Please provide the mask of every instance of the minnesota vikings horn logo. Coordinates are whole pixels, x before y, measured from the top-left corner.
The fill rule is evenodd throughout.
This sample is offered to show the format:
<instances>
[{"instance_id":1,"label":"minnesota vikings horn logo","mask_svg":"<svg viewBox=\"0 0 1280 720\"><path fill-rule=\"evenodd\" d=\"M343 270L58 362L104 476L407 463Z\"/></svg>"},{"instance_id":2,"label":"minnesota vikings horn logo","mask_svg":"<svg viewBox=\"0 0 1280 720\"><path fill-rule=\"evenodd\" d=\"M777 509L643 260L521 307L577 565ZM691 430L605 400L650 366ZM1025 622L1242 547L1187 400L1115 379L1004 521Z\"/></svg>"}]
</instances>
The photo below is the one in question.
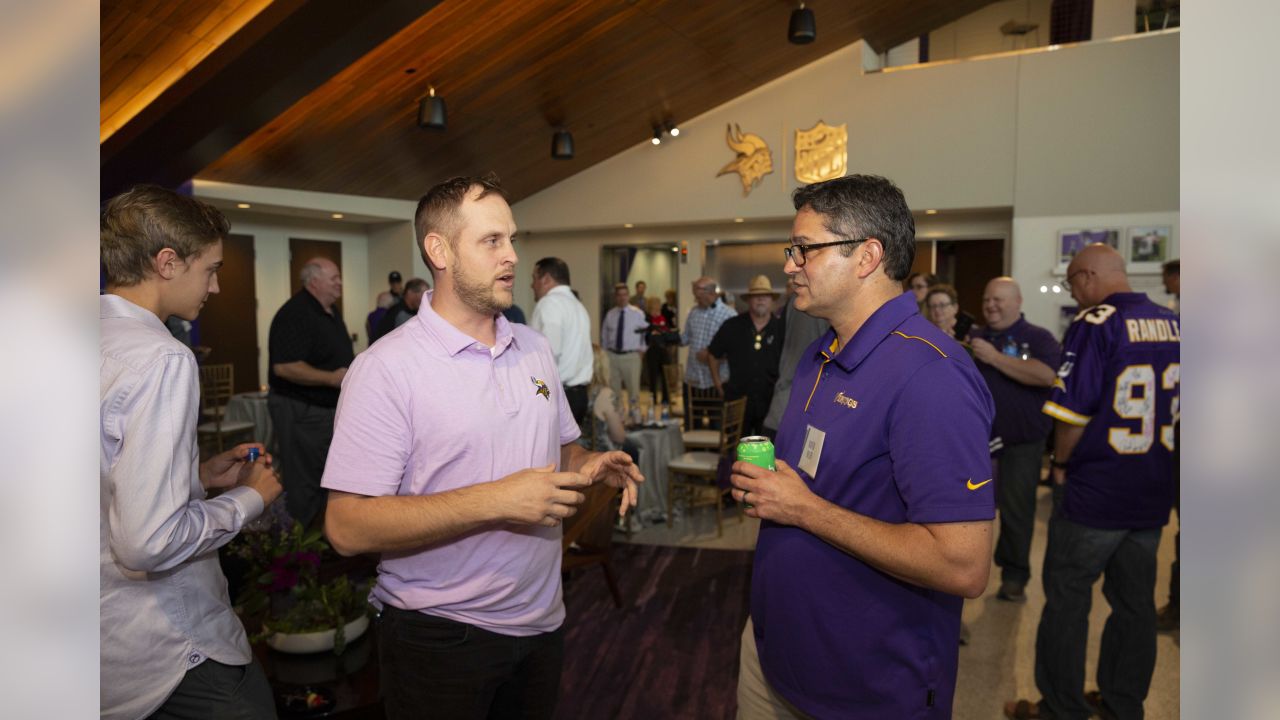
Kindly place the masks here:
<instances>
[{"instance_id":1,"label":"minnesota vikings horn logo","mask_svg":"<svg viewBox=\"0 0 1280 720\"><path fill-rule=\"evenodd\" d=\"M726 128L726 140L728 145L737 155L736 159L729 163L717 173L717 177L729 173L736 173L740 175L744 197L748 195L761 181L765 175L772 173L773 169L770 149L760 136L750 133L742 133L738 124Z\"/></svg>"},{"instance_id":2,"label":"minnesota vikings horn logo","mask_svg":"<svg viewBox=\"0 0 1280 720\"><path fill-rule=\"evenodd\" d=\"M550 397L550 392L548 387L544 381L531 376L531 380L536 387L535 394L543 396L549 403Z\"/></svg>"}]
</instances>

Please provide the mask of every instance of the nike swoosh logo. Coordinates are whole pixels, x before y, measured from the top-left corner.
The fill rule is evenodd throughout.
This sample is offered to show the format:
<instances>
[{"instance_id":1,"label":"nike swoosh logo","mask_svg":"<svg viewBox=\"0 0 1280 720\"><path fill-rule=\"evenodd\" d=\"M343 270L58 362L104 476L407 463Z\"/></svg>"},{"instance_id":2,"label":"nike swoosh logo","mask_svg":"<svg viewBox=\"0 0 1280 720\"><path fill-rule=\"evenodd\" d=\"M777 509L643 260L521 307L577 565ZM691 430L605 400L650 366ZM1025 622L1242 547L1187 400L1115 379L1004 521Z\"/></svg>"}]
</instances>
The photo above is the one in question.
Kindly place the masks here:
<instances>
[{"instance_id":1,"label":"nike swoosh logo","mask_svg":"<svg viewBox=\"0 0 1280 720\"><path fill-rule=\"evenodd\" d=\"M978 489L992 481L992 479L990 478L982 482L976 484L970 479L966 481L966 486L968 490L973 491Z\"/></svg>"}]
</instances>

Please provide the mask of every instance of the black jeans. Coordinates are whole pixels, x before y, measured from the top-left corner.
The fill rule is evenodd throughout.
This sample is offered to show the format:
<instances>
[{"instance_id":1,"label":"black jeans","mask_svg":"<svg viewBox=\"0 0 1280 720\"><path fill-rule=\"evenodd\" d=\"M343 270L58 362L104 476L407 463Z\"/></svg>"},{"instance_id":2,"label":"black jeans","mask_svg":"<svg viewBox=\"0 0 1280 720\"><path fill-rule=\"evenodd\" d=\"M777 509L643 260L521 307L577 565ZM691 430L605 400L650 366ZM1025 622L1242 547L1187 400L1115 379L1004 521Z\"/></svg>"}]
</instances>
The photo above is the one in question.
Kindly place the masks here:
<instances>
[{"instance_id":1,"label":"black jeans","mask_svg":"<svg viewBox=\"0 0 1280 720\"><path fill-rule=\"evenodd\" d=\"M582 427L586 419L589 405L588 396L588 389L589 385L580 385L576 386L563 386L566 399L569 405L574 419L577 424Z\"/></svg>"},{"instance_id":2,"label":"black jeans","mask_svg":"<svg viewBox=\"0 0 1280 720\"><path fill-rule=\"evenodd\" d=\"M243 666L226 665L207 658L205 661L187 671L181 682L161 707L148 720L273 720L276 716L273 695L262 667L255 661Z\"/></svg>"},{"instance_id":3,"label":"black jeans","mask_svg":"<svg viewBox=\"0 0 1280 720\"><path fill-rule=\"evenodd\" d=\"M1103 591L1111 610L1103 629L1096 679L1106 706L1120 719L1143 718L1143 705L1156 663L1156 615L1154 595L1160 528L1137 530L1092 528L1065 520L1057 512L1062 487L1055 486L1055 512L1050 521L1043 576L1046 601L1037 632L1035 668L1036 684L1042 695L1041 710L1056 720L1086 720L1093 712L1084 697L1085 664L1092 589L1099 576L1104 576Z\"/></svg>"},{"instance_id":4,"label":"black jeans","mask_svg":"<svg viewBox=\"0 0 1280 720\"><path fill-rule=\"evenodd\" d=\"M564 627L548 633L525 637L505 636L449 619L386 606L378 623L379 660L386 716L390 720L402 720L411 718L470 719L494 718L549 719L554 715L564 654Z\"/></svg>"},{"instance_id":5,"label":"black jeans","mask_svg":"<svg viewBox=\"0 0 1280 720\"><path fill-rule=\"evenodd\" d=\"M320 485L326 459L333 434L336 408L313 405L272 392L268 398L268 407L278 440L279 452L276 460L280 466L281 481L285 491L285 502L289 515L305 527L322 518L328 494Z\"/></svg>"},{"instance_id":6,"label":"black jeans","mask_svg":"<svg viewBox=\"0 0 1280 720\"><path fill-rule=\"evenodd\" d=\"M1000 530L993 561L1002 569L1002 580L1027 583L1030 578L1030 549L1034 525L1036 495L1040 474L1044 441L1007 445L999 457L996 487L1000 521Z\"/></svg>"}]
</instances>

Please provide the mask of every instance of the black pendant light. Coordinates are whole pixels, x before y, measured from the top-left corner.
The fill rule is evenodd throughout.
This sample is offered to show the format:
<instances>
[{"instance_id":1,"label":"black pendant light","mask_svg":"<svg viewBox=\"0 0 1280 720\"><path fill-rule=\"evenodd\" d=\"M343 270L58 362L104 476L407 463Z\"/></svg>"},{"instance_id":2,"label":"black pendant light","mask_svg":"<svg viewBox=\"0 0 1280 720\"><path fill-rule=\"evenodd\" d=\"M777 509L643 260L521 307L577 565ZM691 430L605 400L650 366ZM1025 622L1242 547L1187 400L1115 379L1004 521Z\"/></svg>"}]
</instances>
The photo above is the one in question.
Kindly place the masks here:
<instances>
[{"instance_id":1,"label":"black pendant light","mask_svg":"<svg viewBox=\"0 0 1280 720\"><path fill-rule=\"evenodd\" d=\"M788 39L790 43L801 45L813 42L816 37L816 22L814 12L810 9L806 9L802 1L799 8L793 11L790 17L788 32Z\"/></svg>"},{"instance_id":2,"label":"black pendant light","mask_svg":"<svg viewBox=\"0 0 1280 720\"><path fill-rule=\"evenodd\" d=\"M434 87L429 87L429 95L421 100L418 115L418 123L420 127L442 131L446 129L447 123L446 107L444 99L436 96Z\"/></svg>"},{"instance_id":3,"label":"black pendant light","mask_svg":"<svg viewBox=\"0 0 1280 720\"><path fill-rule=\"evenodd\" d=\"M574 155L574 143L573 138L570 132L564 129L559 129L553 135L551 153L552 158L562 160L573 159Z\"/></svg>"}]
</instances>

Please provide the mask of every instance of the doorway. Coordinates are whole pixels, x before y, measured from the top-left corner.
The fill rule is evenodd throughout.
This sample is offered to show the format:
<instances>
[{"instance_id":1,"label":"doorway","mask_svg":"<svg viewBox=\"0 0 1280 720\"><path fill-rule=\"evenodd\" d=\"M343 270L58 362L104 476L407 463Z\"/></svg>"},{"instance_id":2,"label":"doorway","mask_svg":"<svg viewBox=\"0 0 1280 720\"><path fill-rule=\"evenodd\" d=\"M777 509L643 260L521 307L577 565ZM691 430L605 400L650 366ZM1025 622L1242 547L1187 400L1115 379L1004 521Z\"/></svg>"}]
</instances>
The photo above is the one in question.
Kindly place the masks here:
<instances>
[{"instance_id":1,"label":"doorway","mask_svg":"<svg viewBox=\"0 0 1280 720\"><path fill-rule=\"evenodd\" d=\"M986 285L991 279L1005 274L1005 241L1001 239L972 239L968 240L936 240L935 273L945 282L952 284L956 289L961 310L970 314L982 324L982 296Z\"/></svg>"},{"instance_id":2,"label":"doorway","mask_svg":"<svg viewBox=\"0 0 1280 720\"><path fill-rule=\"evenodd\" d=\"M647 244L649 245L607 246L602 248L600 275L600 319L614 304L613 288L616 283L626 283L634 299L636 282L643 281L646 285L646 297L662 300L667 289L677 289L678 279L678 252L673 251L673 246L666 244Z\"/></svg>"},{"instance_id":3,"label":"doorway","mask_svg":"<svg viewBox=\"0 0 1280 720\"><path fill-rule=\"evenodd\" d=\"M219 293L210 296L200 316L200 344L211 348L205 364L232 364L234 377L234 393L259 390L259 349L258 344L254 238L246 235L228 235L223 242L223 265L218 273Z\"/></svg>"}]
</instances>

